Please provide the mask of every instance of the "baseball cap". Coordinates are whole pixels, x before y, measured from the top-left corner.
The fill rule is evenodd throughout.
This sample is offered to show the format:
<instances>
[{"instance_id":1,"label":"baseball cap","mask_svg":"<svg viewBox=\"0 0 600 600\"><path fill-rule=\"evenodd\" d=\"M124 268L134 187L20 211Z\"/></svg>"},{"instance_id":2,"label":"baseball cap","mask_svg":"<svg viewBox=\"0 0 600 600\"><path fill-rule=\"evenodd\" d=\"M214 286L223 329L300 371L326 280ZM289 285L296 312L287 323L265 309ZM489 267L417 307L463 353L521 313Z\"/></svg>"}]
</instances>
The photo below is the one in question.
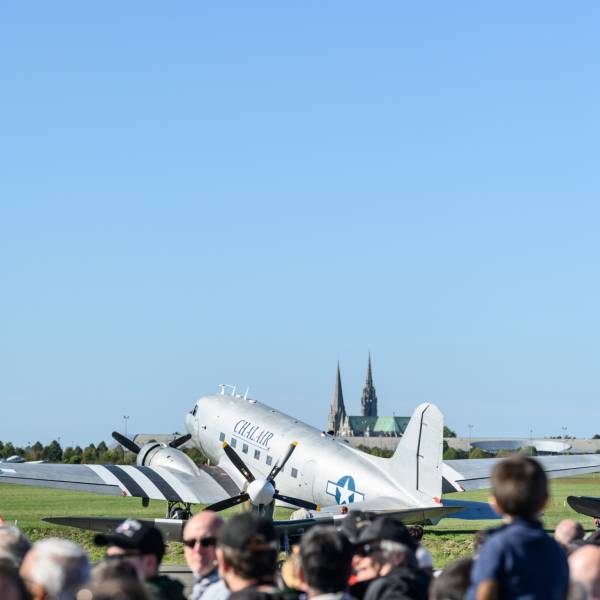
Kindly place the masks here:
<instances>
[{"instance_id":1,"label":"baseball cap","mask_svg":"<svg viewBox=\"0 0 600 600\"><path fill-rule=\"evenodd\" d=\"M372 523L374 517L373 514L358 510L353 510L343 519L339 528L342 533L344 533L353 544L357 542L361 531L370 524Z\"/></svg>"},{"instance_id":2,"label":"baseball cap","mask_svg":"<svg viewBox=\"0 0 600 600\"><path fill-rule=\"evenodd\" d=\"M255 513L248 512L236 515L227 520L219 532L217 540L218 545L240 550L267 550L272 549L277 550L279 546L277 534L272 522L264 517Z\"/></svg>"},{"instance_id":3,"label":"baseball cap","mask_svg":"<svg viewBox=\"0 0 600 600\"><path fill-rule=\"evenodd\" d=\"M415 541L404 524L396 520L389 517L379 517L359 531L358 544L361 545L384 540L397 542L405 545L414 551L417 546Z\"/></svg>"},{"instance_id":4,"label":"baseball cap","mask_svg":"<svg viewBox=\"0 0 600 600\"><path fill-rule=\"evenodd\" d=\"M132 519L127 519L118 525L113 534L99 534L95 536L94 541L96 545L103 546L114 546L125 549L137 550L142 554L152 554L157 556L160 562L165 552L165 546L162 534L157 528L145 522Z\"/></svg>"}]
</instances>

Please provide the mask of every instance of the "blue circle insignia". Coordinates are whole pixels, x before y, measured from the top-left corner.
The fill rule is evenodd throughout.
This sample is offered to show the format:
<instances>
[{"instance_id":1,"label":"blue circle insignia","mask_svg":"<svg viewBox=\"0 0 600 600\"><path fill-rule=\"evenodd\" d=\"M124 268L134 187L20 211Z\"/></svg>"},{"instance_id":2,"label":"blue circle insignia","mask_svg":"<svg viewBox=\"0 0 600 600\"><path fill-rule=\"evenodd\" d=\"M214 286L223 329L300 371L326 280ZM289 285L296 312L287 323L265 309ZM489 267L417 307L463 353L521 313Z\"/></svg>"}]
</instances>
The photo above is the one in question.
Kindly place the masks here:
<instances>
[{"instance_id":1,"label":"blue circle insignia","mask_svg":"<svg viewBox=\"0 0 600 600\"><path fill-rule=\"evenodd\" d=\"M337 504L345 504L355 502L354 493L356 491L355 482L352 476L347 475L340 478L336 485L336 491L335 496Z\"/></svg>"}]
</instances>

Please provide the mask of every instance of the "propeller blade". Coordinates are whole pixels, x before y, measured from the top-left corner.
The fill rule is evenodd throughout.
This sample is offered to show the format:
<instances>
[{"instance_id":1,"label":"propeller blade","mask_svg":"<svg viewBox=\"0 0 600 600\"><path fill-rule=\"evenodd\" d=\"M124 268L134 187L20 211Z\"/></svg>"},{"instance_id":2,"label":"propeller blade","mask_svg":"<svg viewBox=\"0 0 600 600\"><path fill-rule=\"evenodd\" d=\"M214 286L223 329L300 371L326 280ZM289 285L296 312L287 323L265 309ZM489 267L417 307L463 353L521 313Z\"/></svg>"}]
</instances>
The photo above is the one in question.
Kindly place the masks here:
<instances>
[{"instance_id":1,"label":"propeller blade","mask_svg":"<svg viewBox=\"0 0 600 600\"><path fill-rule=\"evenodd\" d=\"M116 441L129 450L137 455L140 451L141 448L131 440L123 435L113 430L112 436Z\"/></svg>"},{"instance_id":2,"label":"propeller blade","mask_svg":"<svg viewBox=\"0 0 600 600\"><path fill-rule=\"evenodd\" d=\"M189 433L187 434L179 437L169 443L168 445L173 448L177 448L185 443L190 440L192 436Z\"/></svg>"},{"instance_id":3,"label":"propeller blade","mask_svg":"<svg viewBox=\"0 0 600 600\"><path fill-rule=\"evenodd\" d=\"M240 472L250 484L255 479L253 475L243 461L231 446L227 442L223 442L223 449L225 453L229 458L234 465Z\"/></svg>"},{"instance_id":4,"label":"propeller blade","mask_svg":"<svg viewBox=\"0 0 600 600\"><path fill-rule=\"evenodd\" d=\"M267 479L272 482L275 478L284 467L287 462L298 444L299 442L293 441L290 445L280 465L278 461L271 471Z\"/></svg>"},{"instance_id":5,"label":"propeller blade","mask_svg":"<svg viewBox=\"0 0 600 600\"><path fill-rule=\"evenodd\" d=\"M314 503L300 499L288 496L283 495L276 492L273 497L277 499L292 505L309 510L313 510L320 511L320 506Z\"/></svg>"},{"instance_id":6,"label":"propeller blade","mask_svg":"<svg viewBox=\"0 0 600 600\"><path fill-rule=\"evenodd\" d=\"M247 493L243 493L233 497L212 504L208 506L203 510L218 512L228 508L232 507L249 500L249 496Z\"/></svg>"}]
</instances>

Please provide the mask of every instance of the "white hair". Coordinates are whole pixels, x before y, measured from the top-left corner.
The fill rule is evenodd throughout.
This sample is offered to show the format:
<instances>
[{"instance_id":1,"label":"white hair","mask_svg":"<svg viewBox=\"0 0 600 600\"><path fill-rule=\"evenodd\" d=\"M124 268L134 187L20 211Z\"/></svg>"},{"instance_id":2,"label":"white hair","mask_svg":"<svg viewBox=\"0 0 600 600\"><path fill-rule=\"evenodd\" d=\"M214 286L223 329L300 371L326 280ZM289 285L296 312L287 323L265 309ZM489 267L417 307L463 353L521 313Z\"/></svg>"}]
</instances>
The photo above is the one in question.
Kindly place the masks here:
<instances>
[{"instance_id":1,"label":"white hair","mask_svg":"<svg viewBox=\"0 0 600 600\"><path fill-rule=\"evenodd\" d=\"M71 600L75 598L78 590L89 580L90 572L90 566L87 554L79 545L67 540L56 538L49 538L37 542L32 546L31 567L29 577L32 581L41 586L53 600Z\"/></svg>"},{"instance_id":2,"label":"white hair","mask_svg":"<svg viewBox=\"0 0 600 600\"><path fill-rule=\"evenodd\" d=\"M416 561L413 551L406 545L402 543L390 540L382 540L380 543L380 552L384 562L394 565L406 563L412 566Z\"/></svg>"},{"instance_id":3,"label":"white hair","mask_svg":"<svg viewBox=\"0 0 600 600\"><path fill-rule=\"evenodd\" d=\"M31 545L28 539L22 531L17 527L13 525L2 525L0 528L0 559L5 559L9 561L17 567L21 564L25 555L29 550Z\"/></svg>"}]
</instances>

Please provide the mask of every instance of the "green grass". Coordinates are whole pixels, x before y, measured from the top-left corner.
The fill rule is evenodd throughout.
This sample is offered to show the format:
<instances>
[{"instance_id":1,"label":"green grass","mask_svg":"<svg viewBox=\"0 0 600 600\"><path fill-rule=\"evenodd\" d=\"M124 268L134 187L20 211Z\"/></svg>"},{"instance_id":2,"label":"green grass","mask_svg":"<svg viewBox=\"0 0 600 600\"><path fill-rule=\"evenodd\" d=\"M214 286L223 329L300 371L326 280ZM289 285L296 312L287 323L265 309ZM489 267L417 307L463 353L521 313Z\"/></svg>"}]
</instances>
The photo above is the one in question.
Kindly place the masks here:
<instances>
[{"instance_id":1,"label":"green grass","mask_svg":"<svg viewBox=\"0 0 600 600\"><path fill-rule=\"evenodd\" d=\"M99 559L103 552L93 545L93 533L71 528L60 527L43 522L42 518L48 516L127 516L144 518L165 517L166 502L151 501L149 508L143 508L139 499L117 497L13 485L0 485L0 513L6 522L16 522L32 540L54 536L69 538L84 546L94 559ZM473 535L477 531L499 525L499 521L466 521L455 519L445 519L435 526L427 527L423 542L433 555L435 567L440 567L457 558L471 554ZM600 495L600 474L551 481L551 499L544 515L544 525L550 532L562 518L578 518L589 532L594 529L593 520L573 512L564 502L567 495ZM182 544L172 542L169 546L166 562L177 564L184 564ZM489 489L475 492L451 495L453 500L464 500L488 501ZM290 510L278 510L275 517L284 519L289 517ZM240 511L240 507L224 512L225 516Z\"/></svg>"}]
</instances>

